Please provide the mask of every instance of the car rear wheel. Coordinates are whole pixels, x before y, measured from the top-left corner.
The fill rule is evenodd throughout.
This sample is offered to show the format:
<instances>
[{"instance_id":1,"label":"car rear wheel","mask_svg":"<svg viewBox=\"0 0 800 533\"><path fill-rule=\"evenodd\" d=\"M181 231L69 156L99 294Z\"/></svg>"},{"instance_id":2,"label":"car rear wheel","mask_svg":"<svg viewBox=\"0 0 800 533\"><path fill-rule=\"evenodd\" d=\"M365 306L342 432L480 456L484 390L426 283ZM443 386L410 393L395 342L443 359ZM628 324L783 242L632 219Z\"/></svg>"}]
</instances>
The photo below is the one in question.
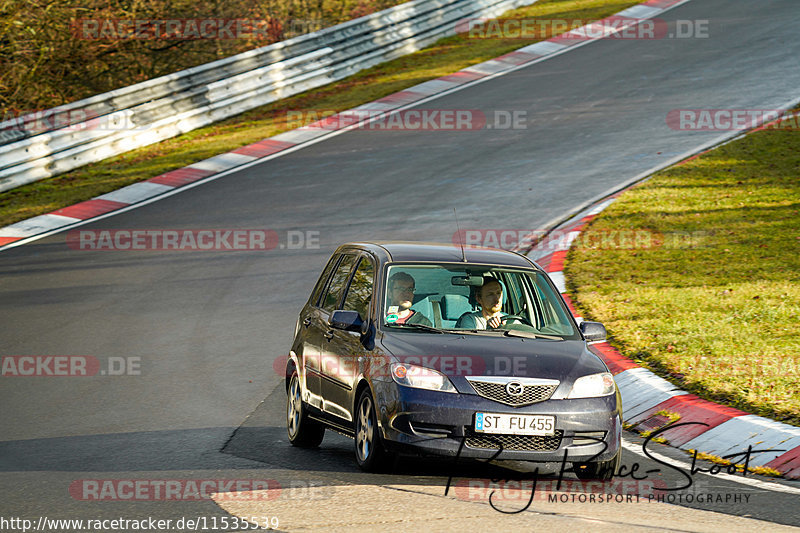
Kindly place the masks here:
<instances>
[{"instance_id":1,"label":"car rear wheel","mask_svg":"<svg viewBox=\"0 0 800 533\"><path fill-rule=\"evenodd\" d=\"M355 426L355 453L358 466L363 470L369 472L377 472L385 469L388 463L389 456L384 448L377 424L375 405L370 393L369 389L365 389L360 396L357 404Z\"/></svg>"},{"instance_id":2,"label":"car rear wheel","mask_svg":"<svg viewBox=\"0 0 800 533\"><path fill-rule=\"evenodd\" d=\"M598 461L586 463L577 463L573 465L573 470L579 479L584 480L595 480L608 481L613 478L619 467L621 460L621 449L613 458L607 461Z\"/></svg>"},{"instance_id":3,"label":"car rear wheel","mask_svg":"<svg viewBox=\"0 0 800 533\"><path fill-rule=\"evenodd\" d=\"M289 440L292 445L300 447L309 448L319 446L323 439L325 430L324 426L310 419L309 418L301 396L301 388L298 374L295 369L291 375L287 398L287 431Z\"/></svg>"}]
</instances>

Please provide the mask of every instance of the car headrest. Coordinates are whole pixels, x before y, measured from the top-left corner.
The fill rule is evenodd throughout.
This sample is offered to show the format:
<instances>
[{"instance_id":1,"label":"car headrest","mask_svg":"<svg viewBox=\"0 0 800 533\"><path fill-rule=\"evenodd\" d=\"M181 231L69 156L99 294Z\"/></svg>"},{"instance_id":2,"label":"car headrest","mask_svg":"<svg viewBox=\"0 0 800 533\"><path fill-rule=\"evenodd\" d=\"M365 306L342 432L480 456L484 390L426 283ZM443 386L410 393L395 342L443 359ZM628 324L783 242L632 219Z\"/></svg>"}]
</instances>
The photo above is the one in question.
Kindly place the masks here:
<instances>
[{"instance_id":1,"label":"car headrest","mask_svg":"<svg viewBox=\"0 0 800 533\"><path fill-rule=\"evenodd\" d=\"M457 320L463 313L473 311L473 307L466 296L455 294L446 294L442 296L441 305L442 318L446 320Z\"/></svg>"},{"instance_id":2,"label":"car headrest","mask_svg":"<svg viewBox=\"0 0 800 533\"><path fill-rule=\"evenodd\" d=\"M433 306L431 302L430 296L418 301L411 306L411 309L421 313L427 317L433 316Z\"/></svg>"}]
</instances>

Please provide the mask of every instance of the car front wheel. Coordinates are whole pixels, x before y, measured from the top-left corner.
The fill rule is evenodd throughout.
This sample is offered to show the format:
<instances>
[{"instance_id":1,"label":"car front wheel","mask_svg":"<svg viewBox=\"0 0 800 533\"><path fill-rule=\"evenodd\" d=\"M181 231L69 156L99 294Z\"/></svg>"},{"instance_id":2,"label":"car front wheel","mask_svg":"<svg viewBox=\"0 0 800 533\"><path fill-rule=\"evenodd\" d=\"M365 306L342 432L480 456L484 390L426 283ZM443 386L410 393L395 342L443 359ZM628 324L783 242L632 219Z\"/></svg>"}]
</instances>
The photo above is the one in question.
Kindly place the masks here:
<instances>
[{"instance_id":1,"label":"car front wheel","mask_svg":"<svg viewBox=\"0 0 800 533\"><path fill-rule=\"evenodd\" d=\"M310 419L307 414L306 409L301 396L301 388L298 374L295 369L291 376L288 392L287 401L287 431L289 440L292 445L300 447L309 448L319 446L323 439L325 430L324 426Z\"/></svg>"},{"instance_id":2,"label":"car front wheel","mask_svg":"<svg viewBox=\"0 0 800 533\"><path fill-rule=\"evenodd\" d=\"M369 472L377 472L383 470L387 465L389 457L383 446L377 424L375 405L369 390L365 389L360 396L357 404L355 426L355 453L358 466L363 470Z\"/></svg>"}]
</instances>

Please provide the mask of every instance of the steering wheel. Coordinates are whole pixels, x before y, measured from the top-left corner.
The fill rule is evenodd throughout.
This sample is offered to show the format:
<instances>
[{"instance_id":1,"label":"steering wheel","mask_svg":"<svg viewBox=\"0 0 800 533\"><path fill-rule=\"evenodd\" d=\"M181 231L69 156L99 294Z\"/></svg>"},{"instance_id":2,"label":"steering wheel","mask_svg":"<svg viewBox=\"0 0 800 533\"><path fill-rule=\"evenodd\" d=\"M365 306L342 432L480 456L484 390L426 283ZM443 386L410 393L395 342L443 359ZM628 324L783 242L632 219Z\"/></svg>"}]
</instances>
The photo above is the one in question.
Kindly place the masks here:
<instances>
[{"instance_id":1,"label":"steering wheel","mask_svg":"<svg viewBox=\"0 0 800 533\"><path fill-rule=\"evenodd\" d=\"M511 314L501 317L501 323L508 321L506 320L514 319L518 320L524 324L533 327L529 319L521 315L516 315Z\"/></svg>"}]
</instances>

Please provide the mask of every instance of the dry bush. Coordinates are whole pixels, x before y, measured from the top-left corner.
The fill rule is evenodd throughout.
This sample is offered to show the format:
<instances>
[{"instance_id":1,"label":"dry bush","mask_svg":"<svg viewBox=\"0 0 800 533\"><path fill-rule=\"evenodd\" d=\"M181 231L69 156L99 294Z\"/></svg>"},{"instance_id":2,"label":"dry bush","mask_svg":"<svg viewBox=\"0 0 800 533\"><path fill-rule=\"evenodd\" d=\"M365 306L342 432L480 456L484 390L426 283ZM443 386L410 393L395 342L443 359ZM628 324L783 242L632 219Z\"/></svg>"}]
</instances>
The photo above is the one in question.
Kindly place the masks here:
<instances>
[{"instance_id":1,"label":"dry bush","mask_svg":"<svg viewBox=\"0 0 800 533\"><path fill-rule=\"evenodd\" d=\"M38 0L0 0L0 120L11 118L32 110L49 108L225 57L290 37L332 25L401 3L397 0L215 0L204 2L193 0L61 0L57 2ZM182 40L166 38L134 39L105 38L88 40L80 29L80 20L156 20L205 18L258 20L265 30L249 37L232 39L196 39Z\"/></svg>"}]
</instances>

